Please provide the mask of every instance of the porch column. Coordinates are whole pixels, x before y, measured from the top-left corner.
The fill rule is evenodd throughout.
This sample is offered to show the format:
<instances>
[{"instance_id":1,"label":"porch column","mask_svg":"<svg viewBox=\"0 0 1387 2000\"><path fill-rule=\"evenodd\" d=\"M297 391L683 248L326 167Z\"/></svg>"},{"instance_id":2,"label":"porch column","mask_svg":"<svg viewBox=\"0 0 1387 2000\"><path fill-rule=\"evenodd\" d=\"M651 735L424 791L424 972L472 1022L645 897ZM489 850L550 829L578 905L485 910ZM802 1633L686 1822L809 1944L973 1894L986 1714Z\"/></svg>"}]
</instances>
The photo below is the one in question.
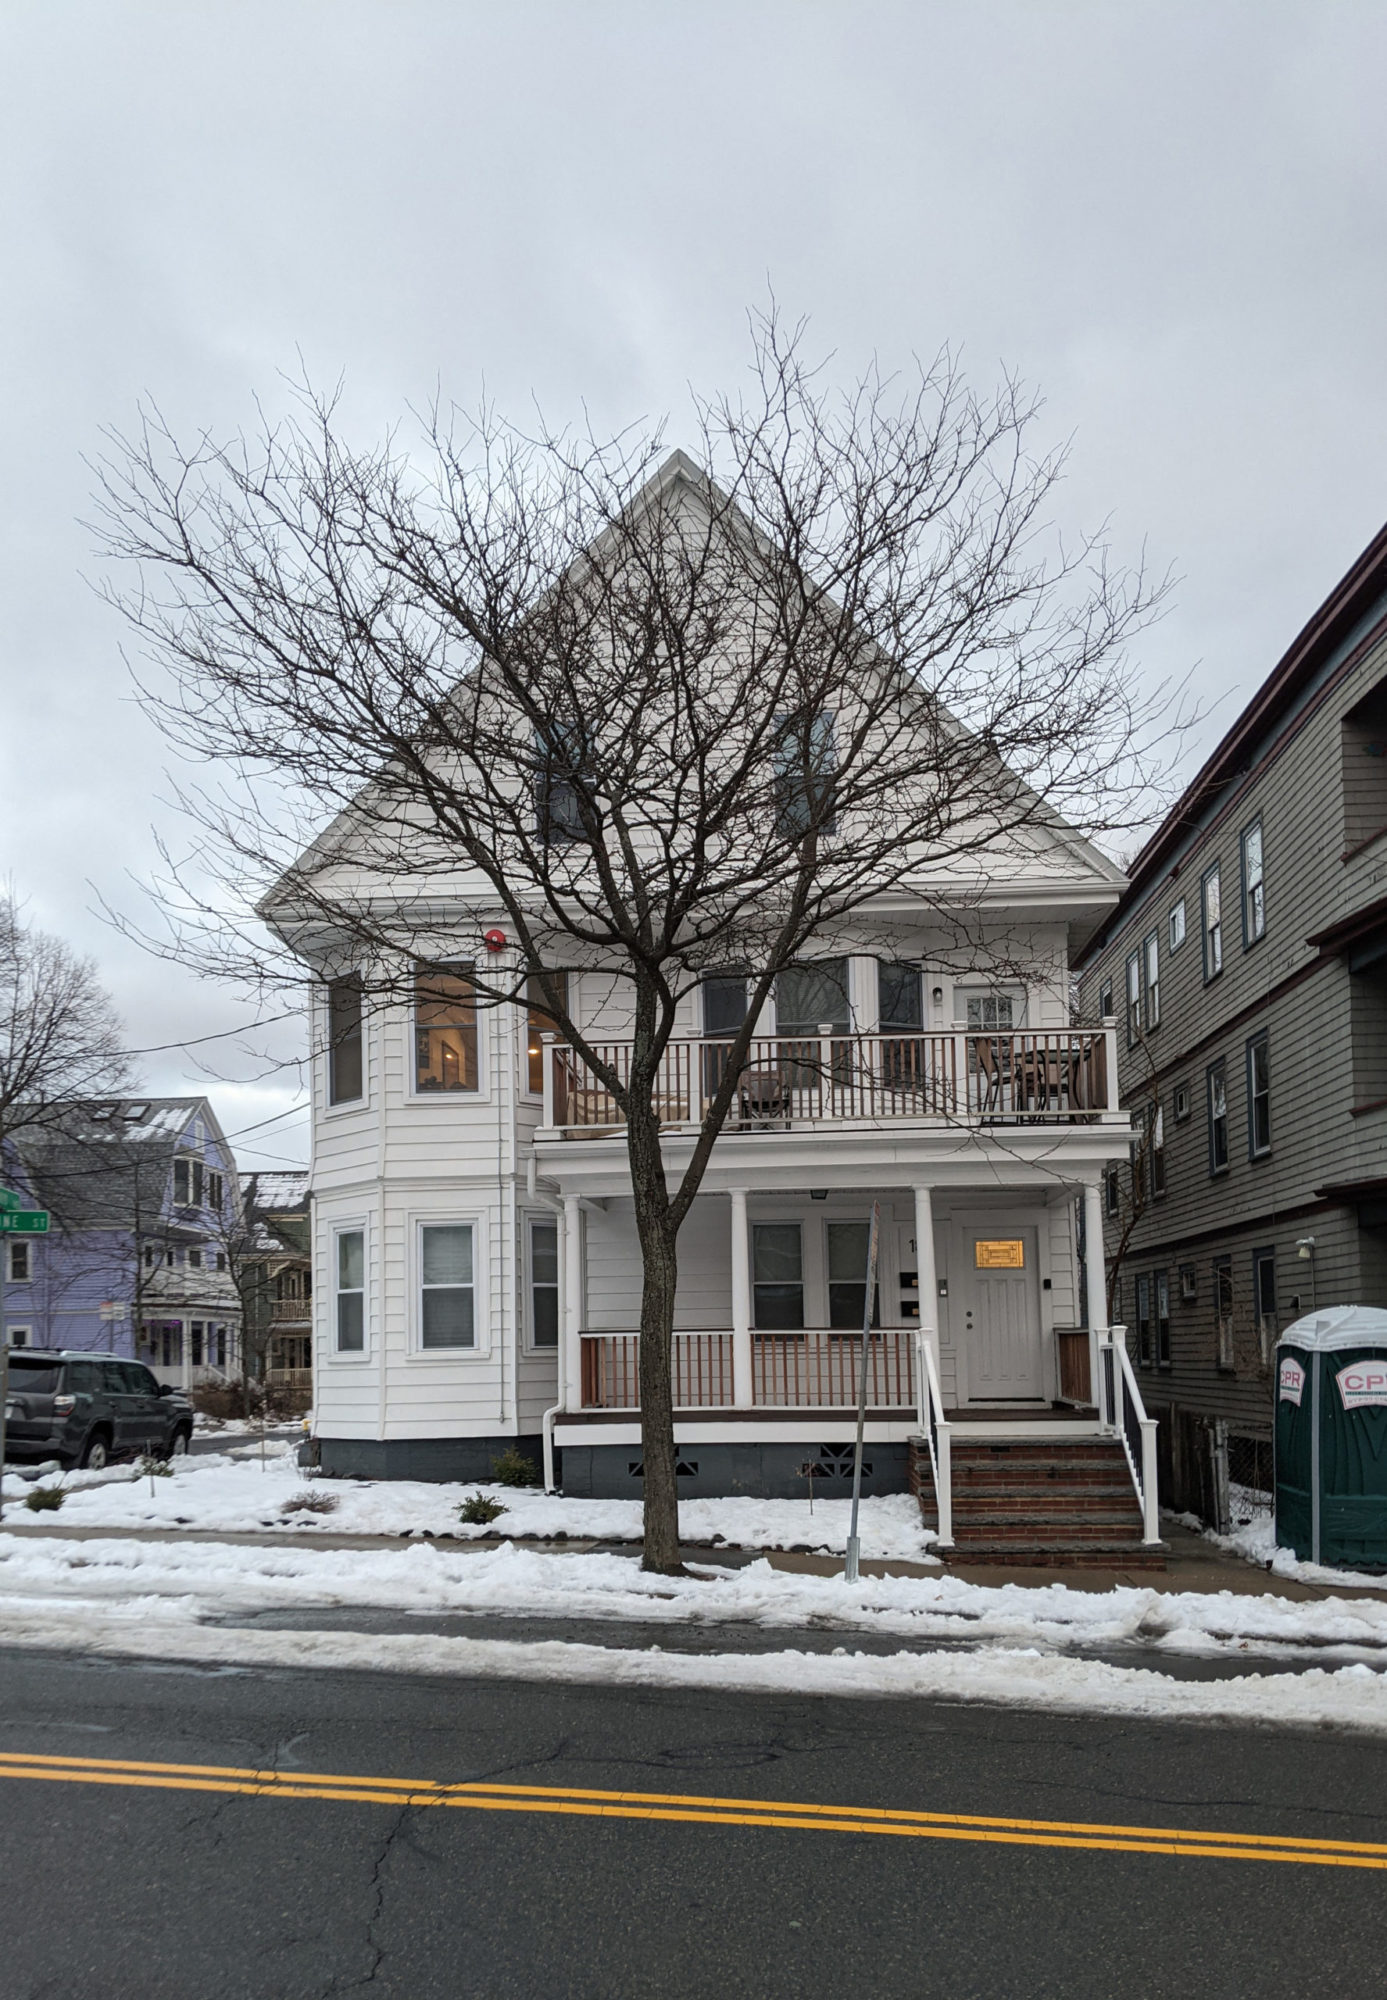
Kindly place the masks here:
<instances>
[{"instance_id":1,"label":"porch column","mask_svg":"<svg viewBox=\"0 0 1387 2000\"><path fill-rule=\"evenodd\" d=\"M563 1198L562 1249L562 1400L565 1410L576 1411L582 1407L582 1376L581 1335L584 1313L583 1222L578 1196L566 1194Z\"/></svg>"},{"instance_id":2,"label":"porch column","mask_svg":"<svg viewBox=\"0 0 1387 2000\"><path fill-rule=\"evenodd\" d=\"M919 1329L921 1342L931 1345L937 1372L940 1368L937 1275L935 1261L931 1188L917 1185L914 1190L916 1251L919 1304ZM919 1399L922 1411L925 1402L923 1385L921 1383Z\"/></svg>"},{"instance_id":3,"label":"porch column","mask_svg":"<svg viewBox=\"0 0 1387 2000\"><path fill-rule=\"evenodd\" d=\"M1099 1330L1105 1328L1107 1319L1102 1192L1099 1183L1088 1183L1084 1185L1085 1291L1089 1337L1090 1375L1090 1398L1103 1415L1103 1402L1099 1347Z\"/></svg>"},{"instance_id":4,"label":"porch column","mask_svg":"<svg viewBox=\"0 0 1387 2000\"><path fill-rule=\"evenodd\" d=\"M754 1399L753 1382L753 1353L751 1327L751 1281L746 1189L732 1189L730 1193L731 1215L731 1285L733 1341L733 1401L736 1408L752 1408Z\"/></svg>"}]
</instances>

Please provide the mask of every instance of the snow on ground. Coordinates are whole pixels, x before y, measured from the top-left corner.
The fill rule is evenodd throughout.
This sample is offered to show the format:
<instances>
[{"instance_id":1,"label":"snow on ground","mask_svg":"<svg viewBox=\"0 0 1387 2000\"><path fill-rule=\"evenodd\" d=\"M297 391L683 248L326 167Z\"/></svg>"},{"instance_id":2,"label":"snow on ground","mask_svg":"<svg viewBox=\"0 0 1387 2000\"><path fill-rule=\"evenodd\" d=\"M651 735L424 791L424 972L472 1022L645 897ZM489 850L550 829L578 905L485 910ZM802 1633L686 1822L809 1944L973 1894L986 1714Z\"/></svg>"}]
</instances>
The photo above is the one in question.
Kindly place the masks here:
<instances>
[{"instance_id":1,"label":"snow on ground","mask_svg":"<svg viewBox=\"0 0 1387 2000\"><path fill-rule=\"evenodd\" d=\"M1323 1585L1383 1589L1387 1581L1381 1573L1359 1572L1337 1568L1298 1559L1290 1549L1276 1547L1273 1517L1262 1511L1227 1535L1204 1529L1207 1540L1269 1570L1272 1575Z\"/></svg>"},{"instance_id":2,"label":"snow on ground","mask_svg":"<svg viewBox=\"0 0 1387 2000\"><path fill-rule=\"evenodd\" d=\"M822 1627L976 1646L1038 1646L1051 1650L1140 1647L1159 1653L1235 1658L1241 1653L1291 1657L1311 1645L1318 1656L1387 1662L1387 1604L1376 1598L1295 1602L1270 1594L1163 1592L1135 1585L1094 1593L1058 1584L981 1586L945 1572L926 1576L864 1577L857 1583L780 1568L763 1559L736 1570L718 1568L715 1554L690 1578L645 1574L631 1557L603 1552L561 1554L513 1544L472 1552L422 1540L386 1550L0 1535L0 1599L6 1632L13 1615L49 1604L80 1602L124 1618L185 1621L274 1610L352 1607L423 1614L503 1614L554 1619L634 1619L649 1623Z\"/></svg>"},{"instance_id":3,"label":"snow on ground","mask_svg":"<svg viewBox=\"0 0 1387 2000\"><path fill-rule=\"evenodd\" d=\"M1387 1734L1387 1678L1360 1663L1331 1670L1195 1682L1032 1648L1004 1647L882 1655L852 1653L845 1645L829 1655L793 1650L703 1655L549 1641L519 1642L414 1634L248 1630L197 1624L186 1607L147 1599L130 1602L116 1615L102 1605L13 1600L6 1606L5 1639L11 1645L46 1648L76 1645L105 1657L152 1657L192 1664L299 1669L312 1667L613 1684L856 1697L887 1696L994 1702L1059 1712L1346 1728ZM601 1557L532 1558L554 1562L593 1562Z\"/></svg>"},{"instance_id":4,"label":"snow on ground","mask_svg":"<svg viewBox=\"0 0 1387 2000\"><path fill-rule=\"evenodd\" d=\"M39 1517L62 1525L133 1527L158 1526L242 1532L272 1529L315 1534L450 1535L469 1540L495 1536L639 1541L642 1511L638 1501L577 1499L500 1486L306 1479L288 1441L267 1440L263 1469L258 1438L231 1452L179 1458L169 1478L137 1478L129 1466L69 1475L60 1482L69 1494L60 1512ZM841 1553L846 1547L850 1501L783 1501L730 1497L680 1502L681 1533L686 1542ZM930 1540L911 1495L868 1497L861 1502L860 1531L863 1556L932 1562ZM506 1509L493 1524L465 1524L458 1519L459 1504L479 1490ZM7 1508L31 1490L33 1483L8 1474L3 1487ZM291 1503L304 1496L337 1503L327 1513L295 1508Z\"/></svg>"}]
</instances>

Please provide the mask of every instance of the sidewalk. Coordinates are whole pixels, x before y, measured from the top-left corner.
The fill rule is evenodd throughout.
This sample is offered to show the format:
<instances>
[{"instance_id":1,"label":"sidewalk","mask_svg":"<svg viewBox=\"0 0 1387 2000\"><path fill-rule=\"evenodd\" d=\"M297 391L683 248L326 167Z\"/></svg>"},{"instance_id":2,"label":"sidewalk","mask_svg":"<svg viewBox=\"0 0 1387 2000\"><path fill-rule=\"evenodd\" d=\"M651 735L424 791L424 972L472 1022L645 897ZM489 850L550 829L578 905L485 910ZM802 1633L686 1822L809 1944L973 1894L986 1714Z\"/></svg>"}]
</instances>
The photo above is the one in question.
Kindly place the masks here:
<instances>
[{"instance_id":1,"label":"sidewalk","mask_svg":"<svg viewBox=\"0 0 1387 2000\"><path fill-rule=\"evenodd\" d=\"M861 1573L873 1577L914 1577L937 1580L948 1576L989 1588L1013 1586L1038 1592L1054 1585L1098 1595L1119 1587L1151 1590L1160 1594L1229 1592L1250 1596L1274 1596L1293 1602L1325 1601L1333 1598L1387 1601L1387 1577L1379 1587L1310 1583L1276 1576L1211 1543L1189 1529L1168 1521L1163 1530L1171 1549L1165 1571L990 1565L953 1561L945 1568L908 1561L863 1559ZM465 1539L442 1536L343 1535L329 1532L277 1531L240 1532L169 1528L86 1526L15 1520L7 1508L0 1533L59 1541L128 1540L156 1543L329 1550L397 1551L425 1539L454 1554L491 1552L509 1543L540 1553L576 1555L599 1553L639 1560L639 1544L595 1539L550 1540L501 1535ZM691 1544L680 1549L685 1562L695 1567L742 1568L764 1558L775 1571L832 1577L842 1572L842 1558L780 1550L737 1549L723 1545Z\"/></svg>"}]
</instances>

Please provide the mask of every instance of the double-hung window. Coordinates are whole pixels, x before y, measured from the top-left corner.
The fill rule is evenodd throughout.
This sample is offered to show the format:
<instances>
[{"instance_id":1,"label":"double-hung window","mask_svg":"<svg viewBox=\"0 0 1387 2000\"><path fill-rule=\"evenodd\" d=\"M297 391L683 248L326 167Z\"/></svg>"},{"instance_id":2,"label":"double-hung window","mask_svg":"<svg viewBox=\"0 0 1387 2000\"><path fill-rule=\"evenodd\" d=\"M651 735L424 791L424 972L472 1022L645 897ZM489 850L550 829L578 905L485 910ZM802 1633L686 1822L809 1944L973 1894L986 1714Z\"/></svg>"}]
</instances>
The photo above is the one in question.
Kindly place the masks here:
<instances>
[{"instance_id":1,"label":"double-hung window","mask_svg":"<svg viewBox=\"0 0 1387 2000\"><path fill-rule=\"evenodd\" d=\"M1163 1198L1166 1192L1166 1171L1163 1108L1158 1100L1148 1110L1148 1128L1150 1136L1151 1190L1154 1198Z\"/></svg>"},{"instance_id":2,"label":"double-hung window","mask_svg":"<svg viewBox=\"0 0 1387 2000\"><path fill-rule=\"evenodd\" d=\"M335 1328L336 1348L339 1353L358 1353L365 1350L364 1291L365 1268L364 1257L364 1231L359 1228L338 1231L335 1240Z\"/></svg>"},{"instance_id":3,"label":"double-hung window","mask_svg":"<svg viewBox=\"0 0 1387 2000\"><path fill-rule=\"evenodd\" d=\"M834 801L837 764L834 715L822 711L809 715L779 717L772 752L776 831L781 839L799 840L812 829L818 834L830 834L835 830Z\"/></svg>"},{"instance_id":4,"label":"double-hung window","mask_svg":"<svg viewBox=\"0 0 1387 2000\"><path fill-rule=\"evenodd\" d=\"M1126 1038L1128 1047L1134 1046L1140 1039L1142 1027L1141 955L1135 951L1128 955L1126 962Z\"/></svg>"},{"instance_id":5,"label":"double-hung window","mask_svg":"<svg viewBox=\"0 0 1387 2000\"><path fill-rule=\"evenodd\" d=\"M1249 947L1264 935L1266 920L1262 825L1259 819L1243 831L1241 842L1242 917L1244 948Z\"/></svg>"},{"instance_id":6,"label":"double-hung window","mask_svg":"<svg viewBox=\"0 0 1387 2000\"><path fill-rule=\"evenodd\" d=\"M1249 1157L1255 1159L1271 1153L1269 1056L1268 1035L1264 1032L1248 1040L1246 1052L1248 1105L1248 1143Z\"/></svg>"},{"instance_id":7,"label":"double-hung window","mask_svg":"<svg viewBox=\"0 0 1387 2000\"><path fill-rule=\"evenodd\" d=\"M354 975L332 980L328 988L328 1099L331 1105L362 1099L363 1094L363 990L361 980Z\"/></svg>"},{"instance_id":8,"label":"double-hung window","mask_svg":"<svg viewBox=\"0 0 1387 2000\"><path fill-rule=\"evenodd\" d=\"M1145 988L1145 1017L1147 1030L1157 1028L1160 1020L1160 974L1158 933L1153 931L1145 938L1143 946L1143 965Z\"/></svg>"},{"instance_id":9,"label":"double-hung window","mask_svg":"<svg viewBox=\"0 0 1387 2000\"><path fill-rule=\"evenodd\" d=\"M420 1345L424 1348L473 1348L476 1344L474 1297L474 1232L472 1223L422 1224L420 1228Z\"/></svg>"},{"instance_id":10,"label":"double-hung window","mask_svg":"<svg viewBox=\"0 0 1387 2000\"><path fill-rule=\"evenodd\" d=\"M1215 1350L1216 1366L1223 1371L1233 1370L1235 1364L1233 1321L1233 1276L1231 1259L1225 1255L1214 1259L1212 1265L1214 1313L1215 1317Z\"/></svg>"},{"instance_id":11,"label":"double-hung window","mask_svg":"<svg viewBox=\"0 0 1387 2000\"><path fill-rule=\"evenodd\" d=\"M831 1222L826 1225L829 1308L829 1325L836 1329L862 1329L866 1297L866 1276L871 1225L867 1222ZM879 1324L879 1286L873 1285L872 1325Z\"/></svg>"},{"instance_id":12,"label":"double-hung window","mask_svg":"<svg viewBox=\"0 0 1387 2000\"><path fill-rule=\"evenodd\" d=\"M1225 1064L1221 1060L1209 1066L1206 1074L1207 1084L1209 1173L1216 1176L1227 1170L1229 1163L1228 1108Z\"/></svg>"},{"instance_id":13,"label":"double-hung window","mask_svg":"<svg viewBox=\"0 0 1387 2000\"><path fill-rule=\"evenodd\" d=\"M8 1277L11 1282L26 1283L30 1281L32 1272L31 1257L31 1245L26 1241L12 1241L3 1247L8 1259Z\"/></svg>"},{"instance_id":14,"label":"double-hung window","mask_svg":"<svg viewBox=\"0 0 1387 2000\"><path fill-rule=\"evenodd\" d=\"M579 783L585 778L588 759L585 755L582 731L575 726L554 721L535 737L535 803L537 827L541 840L551 846L565 846L585 838Z\"/></svg>"},{"instance_id":15,"label":"double-hung window","mask_svg":"<svg viewBox=\"0 0 1387 2000\"><path fill-rule=\"evenodd\" d=\"M804 1289L801 1227L796 1223L756 1224L752 1227L754 1313L758 1330L796 1330L804 1327Z\"/></svg>"},{"instance_id":16,"label":"double-hung window","mask_svg":"<svg viewBox=\"0 0 1387 2000\"><path fill-rule=\"evenodd\" d=\"M530 1225L530 1315L532 1345L537 1348L557 1348L559 1336L559 1262L557 1221L533 1219Z\"/></svg>"},{"instance_id":17,"label":"double-hung window","mask_svg":"<svg viewBox=\"0 0 1387 2000\"><path fill-rule=\"evenodd\" d=\"M415 1089L419 1092L475 1092L479 1086L477 1006L473 981L460 969L449 968L432 972L420 971L416 979L415 1008Z\"/></svg>"},{"instance_id":18,"label":"double-hung window","mask_svg":"<svg viewBox=\"0 0 1387 2000\"><path fill-rule=\"evenodd\" d=\"M1176 951L1183 945L1186 935L1186 906L1184 898L1180 898L1170 909L1168 922L1169 942L1172 952Z\"/></svg>"},{"instance_id":19,"label":"double-hung window","mask_svg":"<svg viewBox=\"0 0 1387 2000\"><path fill-rule=\"evenodd\" d=\"M1203 975L1206 983L1220 975L1223 968L1223 939L1222 934L1220 868L1216 862L1203 876L1201 886L1202 931L1203 941Z\"/></svg>"},{"instance_id":20,"label":"double-hung window","mask_svg":"<svg viewBox=\"0 0 1387 2000\"><path fill-rule=\"evenodd\" d=\"M204 1185L204 1167L200 1160L180 1156L175 1159L173 1169L173 1198L175 1205L201 1207L203 1203Z\"/></svg>"},{"instance_id":21,"label":"double-hung window","mask_svg":"<svg viewBox=\"0 0 1387 2000\"><path fill-rule=\"evenodd\" d=\"M1165 1369L1171 1366L1170 1321L1170 1291L1168 1270L1160 1270L1154 1274L1154 1358L1157 1367Z\"/></svg>"}]
</instances>

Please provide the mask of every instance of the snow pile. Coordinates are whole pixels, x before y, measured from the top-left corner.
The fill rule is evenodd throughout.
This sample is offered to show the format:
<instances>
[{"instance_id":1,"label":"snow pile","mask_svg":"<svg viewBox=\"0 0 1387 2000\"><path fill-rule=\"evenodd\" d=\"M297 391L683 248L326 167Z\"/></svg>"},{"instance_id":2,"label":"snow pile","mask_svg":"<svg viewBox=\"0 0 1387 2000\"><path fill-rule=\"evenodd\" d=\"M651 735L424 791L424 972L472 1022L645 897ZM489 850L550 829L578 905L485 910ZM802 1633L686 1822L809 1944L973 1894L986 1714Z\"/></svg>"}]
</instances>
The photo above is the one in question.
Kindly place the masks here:
<instances>
[{"instance_id":1,"label":"snow pile","mask_svg":"<svg viewBox=\"0 0 1387 2000\"><path fill-rule=\"evenodd\" d=\"M1311 1645L1319 1656L1387 1661L1387 1604L1375 1598L1295 1602L1269 1594L1162 1592L1136 1585L1093 1593L1059 1584L979 1586L947 1573L843 1580L779 1568L763 1558L737 1570L719 1569L714 1555L689 1578L645 1574L631 1557L605 1552L559 1554L510 1544L471 1552L424 1541L396 1549L331 1549L0 1535L0 1599L11 1613L64 1599L131 1615L200 1619L272 1610L353 1607L427 1614L503 1614L564 1620L595 1618L681 1625L815 1627L975 1646L1038 1646L1050 1652L1135 1647L1172 1654L1291 1656Z\"/></svg>"},{"instance_id":2,"label":"snow pile","mask_svg":"<svg viewBox=\"0 0 1387 2000\"><path fill-rule=\"evenodd\" d=\"M1360 1572L1337 1568L1298 1559L1291 1550L1276 1546L1273 1517L1267 1513L1259 1513L1224 1536L1212 1530L1203 1530L1207 1539L1280 1577L1322 1585L1379 1589L1387 1588L1387 1578L1380 1573ZM1194 1520L1193 1525L1202 1528L1202 1524Z\"/></svg>"},{"instance_id":3,"label":"snow pile","mask_svg":"<svg viewBox=\"0 0 1387 2000\"><path fill-rule=\"evenodd\" d=\"M449 1536L470 1540L502 1536L638 1542L642 1534L639 1501L577 1499L494 1485L306 1479L290 1442L270 1439L262 1466L259 1440L234 1451L178 1459L172 1476L151 1482L123 1466L98 1474L69 1474L62 1482L69 1494L61 1513L62 1525L185 1528L231 1532L286 1530L314 1535ZM806 1501L737 1497L680 1501L680 1528L686 1543L843 1553L846 1545L851 1502L839 1500ZM931 1562L930 1540L911 1495L868 1497L861 1502L860 1530L863 1557ZM493 1524L465 1524L458 1519L459 1504L479 1490L506 1510ZM327 1511L295 1510L291 1503L300 1495L336 1503ZM28 1483L7 1475L4 1492L7 1505L30 1489Z\"/></svg>"},{"instance_id":4,"label":"snow pile","mask_svg":"<svg viewBox=\"0 0 1387 2000\"><path fill-rule=\"evenodd\" d=\"M198 1623L205 1599L163 1594L191 1578L163 1565L181 1563L224 1611L240 1596L264 1596L275 1579L301 1603L331 1590L334 1576L359 1594L392 1565L386 1585L396 1594L420 1589L434 1609L450 1589L475 1606L500 1587L512 1603L538 1591L552 1614L634 1601L643 1616L689 1617L695 1593L703 1597L703 1619L763 1606L763 1617L869 1622L869 1599L887 1613L883 1596L941 1594L945 1580L900 1577L850 1589L837 1578L786 1576L763 1563L703 1581L650 1578L619 1556L546 1556L512 1547L468 1558L424 1545L377 1556L317 1550L227 1550L213 1544L31 1544L12 1536L0 1539L0 1587L6 1597L5 1640L13 1646L76 1646L103 1656L278 1668L328 1668L762 1692L980 1700L1067 1712L1328 1726L1387 1733L1387 1677L1361 1665L1199 1683L1017 1644L986 1644L952 1652L800 1652L690 1654L544 1640L524 1642L409 1634L248 1630ZM66 1565L70 1597L32 1595L35 1564ZM143 1590L111 1603L112 1570L124 1570L124 1590ZM1014 1592L1018 1597L1080 1596L1051 1586L1050 1592ZM1281 1606L1281 1614L1326 1611L1330 1606ZM1012 1596L956 1584L977 1598ZM1089 1598L1089 1608L1100 1617L1104 1598ZM315 1581L294 1565L318 1569ZM1148 1599L1152 1592L1113 1592Z\"/></svg>"}]
</instances>

